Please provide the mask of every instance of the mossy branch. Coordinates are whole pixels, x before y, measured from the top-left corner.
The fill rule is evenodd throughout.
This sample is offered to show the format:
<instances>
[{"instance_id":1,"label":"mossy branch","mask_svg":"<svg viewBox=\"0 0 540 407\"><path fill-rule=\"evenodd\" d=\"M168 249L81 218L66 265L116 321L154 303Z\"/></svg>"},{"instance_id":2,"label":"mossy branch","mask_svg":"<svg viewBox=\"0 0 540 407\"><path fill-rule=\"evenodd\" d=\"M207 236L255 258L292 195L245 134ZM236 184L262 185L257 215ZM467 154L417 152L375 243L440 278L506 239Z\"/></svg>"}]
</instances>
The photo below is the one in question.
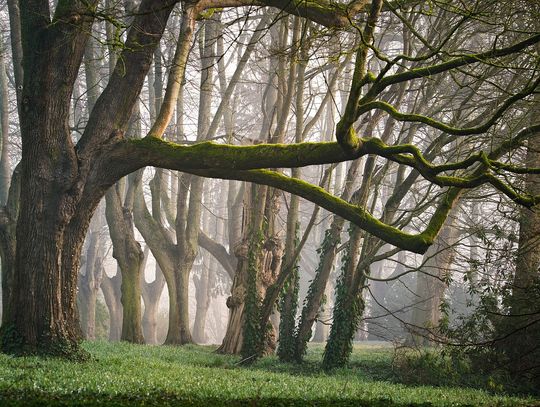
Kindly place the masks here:
<instances>
[{"instance_id":1,"label":"mossy branch","mask_svg":"<svg viewBox=\"0 0 540 407\"><path fill-rule=\"evenodd\" d=\"M313 165L337 163L360 157L368 152L361 149L356 151L354 157L349 155L335 142L310 142L287 144L261 144L245 146L238 146L208 142L203 142L192 145L182 145L170 142L153 137L146 137L142 139L126 139L123 145L127 151L122 151L123 158L127 160L126 164L134 167L147 166L156 166L183 171L190 169L219 169L244 170L262 168L289 168Z\"/></svg>"},{"instance_id":2,"label":"mossy branch","mask_svg":"<svg viewBox=\"0 0 540 407\"><path fill-rule=\"evenodd\" d=\"M132 171L143 166L155 166L183 171L212 169L221 170L247 170L265 168L291 168L334 163L355 159L368 154L374 154L416 169L428 180L442 186L451 186L471 188L489 180L478 178L482 173L474 177L438 175L443 172L468 169L477 162L488 168L519 173L535 173L539 170L535 168L522 168L501 163L496 160L503 154L520 146L524 139L540 132L540 123L522 130L514 137L503 143L489 154L480 151L458 162L435 165L426 160L419 148L411 144L388 145L377 138L360 138L361 146L352 154L345 153L337 142L322 142L283 144L262 144L247 146L236 146L211 142L204 142L192 145L181 145L151 137L123 140L117 159L124 162L125 171Z\"/></svg>"},{"instance_id":3,"label":"mossy branch","mask_svg":"<svg viewBox=\"0 0 540 407\"><path fill-rule=\"evenodd\" d=\"M289 177L274 171L266 170L250 170L246 171L224 170L188 170L188 172L201 176L224 179L235 179L267 185L298 195L352 222L361 228L387 242L403 249L418 253L424 253L432 242L438 230L432 235L425 233L414 235L407 233L379 221L363 208L349 203L329 193L325 190L302 180Z\"/></svg>"},{"instance_id":4,"label":"mossy branch","mask_svg":"<svg viewBox=\"0 0 540 407\"><path fill-rule=\"evenodd\" d=\"M463 189L472 188L487 182L517 203L527 206L532 206L540 202L540 197L519 194L514 188L497 178L491 171L509 169L519 173L538 172L537 168L523 169L505 165L496 161L505 153L520 146L524 139L540 133L540 123L524 129L489 154L482 152L476 153L461 161L437 166L428 161L416 146L409 144L390 146L375 138L363 138L361 146L352 158L368 154L374 154L416 169L428 180L438 185L452 187L445 195L445 201L438 208L425 231L416 235L405 233L378 220L364 209L334 196L323 189L298 179L288 177L276 172L259 169L269 167L297 167L344 161L351 158L337 142L282 144L262 144L251 146L234 146L206 142L188 146L176 144L151 137L137 140L126 140L122 143L115 164L123 160L122 169L127 173L143 166L155 166L178 170L206 177L242 180L272 186L303 197L348 220L380 239L403 249L419 253L425 252L441 228L450 209ZM480 166L469 175L459 176L438 175L442 172L469 169L475 164Z\"/></svg>"}]
</instances>

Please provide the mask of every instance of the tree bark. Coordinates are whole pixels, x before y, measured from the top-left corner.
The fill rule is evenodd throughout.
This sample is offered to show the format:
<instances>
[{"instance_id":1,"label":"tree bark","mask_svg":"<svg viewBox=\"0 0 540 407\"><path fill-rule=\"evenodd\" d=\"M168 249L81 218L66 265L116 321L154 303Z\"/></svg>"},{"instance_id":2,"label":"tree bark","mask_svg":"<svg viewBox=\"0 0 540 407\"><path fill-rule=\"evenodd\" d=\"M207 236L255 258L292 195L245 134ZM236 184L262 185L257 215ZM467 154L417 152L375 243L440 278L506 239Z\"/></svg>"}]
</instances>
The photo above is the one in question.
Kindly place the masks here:
<instances>
[{"instance_id":1,"label":"tree bark","mask_svg":"<svg viewBox=\"0 0 540 407\"><path fill-rule=\"evenodd\" d=\"M122 276L121 293L121 301L123 309L123 316L121 340L137 343L144 343L144 339L142 327L141 282L144 266L144 254L140 245L135 239L131 208L122 205L120 183L106 192L106 216L113 245L113 256L117 261ZM130 177L130 188L135 188L134 183L139 182L134 177Z\"/></svg>"},{"instance_id":2,"label":"tree bark","mask_svg":"<svg viewBox=\"0 0 540 407\"><path fill-rule=\"evenodd\" d=\"M118 267L116 276L110 277L104 275L101 282L101 288L109 313L109 341L119 341L121 340L123 313L122 305L120 300L121 296L121 282L122 280L120 271Z\"/></svg>"},{"instance_id":3,"label":"tree bark","mask_svg":"<svg viewBox=\"0 0 540 407\"><path fill-rule=\"evenodd\" d=\"M79 312L82 331L85 339L91 340L95 339L95 330L96 306L97 296L101 283L103 270L104 244L104 240L102 235L102 220L103 214L98 212L92 219L89 232L87 238L88 244L86 250L84 269L84 274L79 273L79 302Z\"/></svg>"},{"instance_id":4,"label":"tree bark","mask_svg":"<svg viewBox=\"0 0 540 407\"><path fill-rule=\"evenodd\" d=\"M344 219L335 215L329 228L325 233L323 240L320 247L320 258L318 268L310 286L302 312L300 321L296 332L295 345L294 360L299 361L303 359L309 341L312 335L312 327L317 318L322 302L329 277L334 265L338 247L341 240L341 234L344 224ZM341 196L345 199L349 199L352 193L353 182L362 161L358 160L353 162L347 174L344 191Z\"/></svg>"},{"instance_id":5,"label":"tree bark","mask_svg":"<svg viewBox=\"0 0 540 407\"><path fill-rule=\"evenodd\" d=\"M508 299L510 313L499 329L502 337L508 336L502 343L502 347L509 357L511 370L518 374L523 374L529 378L538 381L540 368L537 362L540 355L538 344L540 340L540 247L539 243L540 233L540 209L538 205L530 209L521 207L519 221L519 236L514 277L511 283L511 293ZM534 168L540 165L540 141L538 137L531 137L528 141L525 162L526 166ZM525 190L534 195L540 194L540 176L536 174L527 174L525 178ZM535 121L539 112L538 105L540 97L536 96L535 101L536 105L531 111Z\"/></svg>"},{"instance_id":6,"label":"tree bark","mask_svg":"<svg viewBox=\"0 0 540 407\"><path fill-rule=\"evenodd\" d=\"M428 250L424 256L421 269L417 276L415 294L415 303L413 308L410 332L409 343L416 346L427 346L436 344L440 341L437 327L441 318L441 302L444 298L444 294L446 290L452 263L455 256L454 246L459 238L459 231L456 226L457 220L457 211L455 208L450 214L448 220L435 242Z\"/></svg>"},{"instance_id":7,"label":"tree bark","mask_svg":"<svg viewBox=\"0 0 540 407\"><path fill-rule=\"evenodd\" d=\"M148 284L142 275L142 295L145 307L142 320L144 336L148 344L158 344L157 332L159 305L160 300L165 284L165 280L162 272L158 264L156 264L155 275L155 280Z\"/></svg>"},{"instance_id":8,"label":"tree bark","mask_svg":"<svg viewBox=\"0 0 540 407\"><path fill-rule=\"evenodd\" d=\"M193 335L195 342L202 344L207 342L208 338L205 331L207 313L210 305L210 297L209 293L210 287L210 275L213 259L205 258L202 263L202 268L200 277L194 276L196 304L196 310L193 328Z\"/></svg>"}]
</instances>

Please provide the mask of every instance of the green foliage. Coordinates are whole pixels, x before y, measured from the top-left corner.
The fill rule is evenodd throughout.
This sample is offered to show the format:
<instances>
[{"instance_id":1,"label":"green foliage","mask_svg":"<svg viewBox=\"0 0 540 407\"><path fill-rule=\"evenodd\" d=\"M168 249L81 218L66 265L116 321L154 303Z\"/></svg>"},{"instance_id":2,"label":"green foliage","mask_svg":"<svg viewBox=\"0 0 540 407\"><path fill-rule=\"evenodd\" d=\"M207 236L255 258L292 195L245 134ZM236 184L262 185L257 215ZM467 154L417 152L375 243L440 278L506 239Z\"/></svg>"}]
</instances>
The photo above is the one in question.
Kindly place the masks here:
<instances>
[{"instance_id":1,"label":"green foliage","mask_svg":"<svg viewBox=\"0 0 540 407\"><path fill-rule=\"evenodd\" d=\"M258 290L258 286L259 272L258 274L260 252L263 239L262 231L258 230L251 233L248 252L248 264L247 287L245 296L244 315L243 340L241 354L245 363L252 363L256 358L260 356L265 333L260 326L260 315L261 299Z\"/></svg>"},{"instance_id":2,"label":"green foliage","mask_svg":"<svg viewBox=\"0 0 540 407\"><path fill-rule=\"evenodd\" d=\"M361 292L351 292L350 282L352 277L347 275L348 271L351 267L350 245L347 245L345 253L342 260L342 268L341 273L336 282L336 297L333 315L333 321L323 360L323 367L328 370L345 366L348 361L353 348L353 344L354 336L359 326L365 307ZM355 232L356 227L351 225L349 229L349 236L352 242L352 237Z\"/></svg>"},{"instance_id":3,"label":"green foliage","mask_svg":"<svg viewBox=\"0 0 540 407\"><path fill-rule=\"evenodd\" d=\"M135 405L156 406L387 406L513 406L534 405L535 399L495 396L484 391L458 388L409 387L391 382L392 348L356 346L349 369L339 369L332 375L328 375L318 367L322 351L321 347L310 347L306 357L307 363L302 365L281 364L275 357L264 357L247 368L239 366L237 357L213 353L214 348L189 345L183 347L135 345L124 343L86 342L82 346L95 357L83 363L54 358L24 357L16 358L0 354L0 406L32 406L98 405L131 406Z\"/></svg>"},{"instance_id":4,"label":"green foliage","mask_svg":"<svg viewBox=\"0 0 540 407\"><path fill-rule=\"evenodd\" d=\"M425 384L436 386L447 385L451 385L458 386L464 384L473 386L475 379L470 362L465 358L454 358L449 356L440 350L432 349L426 349L416 350L405 348L395 350L393 361L393 368L395 373L401 382L412 385Z\"/></svg>"},{"instance_id":5,"label":"green foliage","mask_svg":"<svg viewBox=\"0 0 540 407\"><path fill-rule=\"evenodd\" d=\"M324 265L324 261L330 251L341 243L340 235L334 236L331 229L327 229L323 240L320 247L316 250L319 256L319 261L318 266L315 272L315 277L308 289L308 291L304 300L301 318L301 324L306 323L309 304L313 302L316 294L317 296L320 289L318 282L321 278L321 272ZM305 354L310 337L300 337L298 331L295 335L296 348L294 358L286 361L301 361ZM281 359L285 361L287 359Z\"/></svg>"},{"instance_id":6,"label":"green foliage","mask_svg":"<svg viewBox=\"0 0 540 407\"><path fill-rule=\"evenodd\" d=\"M11 354L16 354L20 353L20 349L23 345L22 339L18 333L15 329L13 325L9 324L2 324L0 331L0 351Z\"/></svg>"},{"instance_id":7,"label":"green foliage","mask_svg":"<svg viewBox=\"0 0 540 407\"><path fill-rule=\"evenodd\" d=\"M392 368L397 381L409 385L454 386L463 386L482 389L494 393L527 394L540 394L537 386L526 381L518 380L505 368L509 361L503 359L504 355L489 347L476 347L473 352L471 348L414 349L401 349L395 352L392 364Z\"/></svg>"},{"instance_id":8,"label":"green foliage","mask_svg":"<svg viewBox=\"0 0 540 407\"><path fill-rule=\"evenodd\" d=\"M298 305L299 280L299 270L298 263L296 260L292 271L286 283L281 296L279 306L280 313L279 342L277 352L279 359L285 361L290 361L294 360L295 348L295 338L296 316ZM295 229L295 247L297 247L299 242L298 233L300 225L297 221ZM282 264L287 264L289 260L285 258Z\"/></svg>"},{"instance_id":9,"label":"green foliage","mask_svg":"<svg viewBox=\"0 0 540 407\"><path fill-rule=\"evenodd\" d=\"M290 361L294 360L295 350L295 342L296 314L298 306L299 278L299 269L298 265L295 265L282 294L279 306L280 311L279 342L277 352L278 357L283 361Z\"/></svg>"},{"instance_id":10,"label":"green foliage","mask_svg":"<svg viewBox=\"0 0 540 407\"><path fill-rule=\"evenodd\" d=\"M470 287L469 291L473 299L469 304L474 307L474 312L458 316L451 325L444 324L442 333L450 342L461 346L447 346L444 352L455 360L467 360L478 374L490 380L481 380L481 385L488 388L516 392L540 394L540 329L538 304L540 304L540 279L531 279L525 289L519 291L513 283L494 284L491 282L482 280L478 282L469 281ZM491 273L496 281L507 282L513 281L514 268L512 264L506 264L516 257L505 248L498 254L488 246L485 256L493 256L493 264L488 270L482 270L483 274Z\"/></svg>"}]
</instances>

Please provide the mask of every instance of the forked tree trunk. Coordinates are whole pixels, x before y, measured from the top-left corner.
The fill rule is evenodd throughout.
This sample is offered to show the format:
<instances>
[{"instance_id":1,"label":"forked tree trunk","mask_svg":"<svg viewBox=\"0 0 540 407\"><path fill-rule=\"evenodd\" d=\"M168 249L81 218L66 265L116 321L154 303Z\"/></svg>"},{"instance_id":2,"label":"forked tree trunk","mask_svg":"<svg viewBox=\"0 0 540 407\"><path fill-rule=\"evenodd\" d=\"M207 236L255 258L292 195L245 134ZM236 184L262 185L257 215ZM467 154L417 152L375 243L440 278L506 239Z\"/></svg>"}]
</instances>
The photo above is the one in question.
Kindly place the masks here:
<instances>
[{"instance_id":1,"label":"forked tree trunk","mask_svg":"<svg viewBox=\"0 0 540 407\"><path fill-rule=\"evenodd\" d=\"M21 167L22 182L26 187L21 190L19 215L17 225L17 249L15 257L15 275L10 303L2 328L2 347L4 351L21 352L41 352L65 355L76 353L81 336L76 309L76 283L79 264L83 240L92 214L100 198L96 190L83 204L77 206L80 192L73 189L78 170L77 158L71 144L71 135L68 128L71 90L83 53L86 36L73 39L71 51L75 57L67 58L63 66L56 66L56 62L65 50L57 49L51 36L29 31L22 30L26 38L25 59L25 79L23 89L21 113L22 154ZM24 15L23 21L36 23L35 15Z\"/></svg>"},{"instance_id":2,"label":"forked tree trunk","mask_svg":"<svg viewBox=\"0 0 540 407\"><path fill-rule=\"evenodd\" d=\"M158 264L156 264L154 281L150 283L144 282L144 274L142 277L142 293L145 307L142 321L143 325L144 336L148 344L158 344L157 334L158 316L160 299L165 285L165 280L162 272Z\"/></svg>"},{"instance_id":3,"label":"forked tree trunk","mask_svg":"<svg viewBox=\"0 0 540 407\"><path fill-rule=\"evenodd\" d=\"M122 276L121 293L121 300L123 312L121 340L136 343L144 343L142 327L142 313L141 298L142 294L140 284L144 263L144 255L140 245L136 240L134 234L131 210L122 206L118 184L117 186L109 190L106 195L106 215L113 244L113 256L117 261Z\"/></svg>"},{"instance_id":4,"label":"forked tree trunk","mask_svg":"<svg viewBox=\"0 0 540 407\"><path fill-rule=\"evenodd\" d=\"M165 344L182 344L191 343L192 339L189 327L188 311L189 299L189 274L195 255L194 251L188 253L186 246L180 247L174 243L162 224L149 212L139 189L136 194L134 205L134 213L136 226L143 236L163 274L168 289L169 305L169 325ZM187 189L186 184L179 180L181 193L178 199L178 205L184 207ZM193 260L187 257L192 256Z\"/></svg>"},{"instance_id":5,"label":"forked tree trunk","mask_svg":"<svg viewBox=\"0 0 540 407\"><path fill-rule=\"evenodd\" d=\"M137 28L129 31L122 57L127 66L137 66L141 69L124 70L125 65L116 69L95 107L85 129L85 133L75 149L68 126L71 97L93 21L93 14L86 12L98 2L93 0L89 2L62 2L55 12L53 25L48 1L20 2L24 81L19 105L22 143L21 176L22 186L16 236L15 273L7 309L0 334L2 350L15 353L44 353L77 357L83 355L78 345L81 337L76 306L77 276L83 243L93 212L108 188L121 177L137 169L137 165L119 165L108 156L109 149L123 139L123 134L143 83L155 45L160 38L174 3L161 4L153 0L143 0L133 23ZM123 103L115 103L116 98L122 98Z\"/></svg>"}]
</instances>

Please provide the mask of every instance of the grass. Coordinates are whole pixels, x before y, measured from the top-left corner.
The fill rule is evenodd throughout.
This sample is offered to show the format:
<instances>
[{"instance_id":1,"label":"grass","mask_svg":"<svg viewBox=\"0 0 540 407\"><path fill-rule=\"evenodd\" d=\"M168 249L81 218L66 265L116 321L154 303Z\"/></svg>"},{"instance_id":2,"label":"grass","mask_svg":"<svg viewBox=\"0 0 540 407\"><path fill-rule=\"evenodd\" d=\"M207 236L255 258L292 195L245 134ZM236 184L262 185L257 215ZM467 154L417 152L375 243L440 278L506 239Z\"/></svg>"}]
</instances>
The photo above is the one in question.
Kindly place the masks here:
<instances>
[{"instance_id":1,"label":"grass","mask_svg":"<svg viewBox=\"0 0 540 407\"><path fill-rule=\"evenodd\" d=\"M16 358L0 354L0 406L64 406L68 405L157 406L375 406L529 406L540 405L536 399L493 395L484 391L465 388L409 386L393 382L391 348L357 346L350 367L338 370L329 375L322 372L318 366L322 353L322 347L311 347L305 364L299 366L280 363L273 357L265 358L248 368L236 365L239 358L215 354L212 347L192 346L177 347L132 345L124 343L93 342L83 345L93 356L91 361L79 363L62 360L33 357Z\"/></svg>"}]
</instances>

